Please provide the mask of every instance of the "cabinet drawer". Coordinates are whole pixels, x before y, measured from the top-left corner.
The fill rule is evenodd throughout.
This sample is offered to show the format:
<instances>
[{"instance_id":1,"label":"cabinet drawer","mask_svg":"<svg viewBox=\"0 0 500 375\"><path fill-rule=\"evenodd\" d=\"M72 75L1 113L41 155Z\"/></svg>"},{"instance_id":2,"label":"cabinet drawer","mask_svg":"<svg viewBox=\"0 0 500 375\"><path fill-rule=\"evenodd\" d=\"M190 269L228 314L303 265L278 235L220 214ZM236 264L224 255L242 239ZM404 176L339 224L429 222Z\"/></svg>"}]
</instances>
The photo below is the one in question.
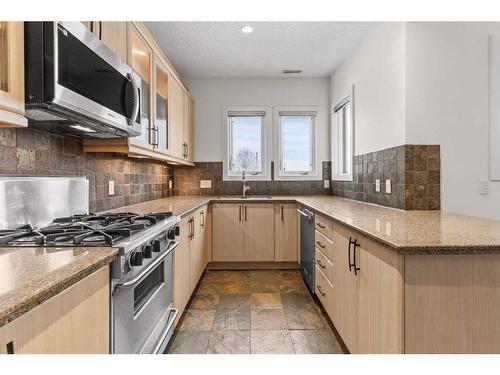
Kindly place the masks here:
<instances>
[{"instance_id":1,"label":"cabinet drawer","mask_svg":"<svg viewBox=\"0 0 500 375\"><path fill-rule=\"evenodd\" d=\"M325 255L331 260L333 259L333 241L328 238L320 232L316 230L315 231L315 246Z\"/></svg>"},{"instance_id":2,"label":"cabinet drawer","mask_svg":"<svg viewBox=\"0 0 500 375\"><path fill-rule=\"evenodd\" d=\"M316 264L315 280L316 288L316 293L322 304L325 309L330 317L332 319L333 297L333 286L328 280L322 272L320 267Z\"/></svg>"},{"instance_id":3,"label":"cabinet drawer","mask_svg":"<svg viewBox=\"0 0 500 375\"><path fill-rule=\"evenodd\" d=\"M316 213L315 218L315 226L316 230L317 230L326 236L330 238L334 237L333 236L333 224L332 220L326 217Z\"/></svg>"},{"instance_id":4,"label":"cabinet drawer","mask_svg":"<svg viewBox=\"0 0 500 375\"><path fill-rule=\"evenodd\" d=\"M315 260L316 266L320 268L323 273L332 284L333 276L333 264L316 246L315 255Z\"/></svg>"}]
</instances>

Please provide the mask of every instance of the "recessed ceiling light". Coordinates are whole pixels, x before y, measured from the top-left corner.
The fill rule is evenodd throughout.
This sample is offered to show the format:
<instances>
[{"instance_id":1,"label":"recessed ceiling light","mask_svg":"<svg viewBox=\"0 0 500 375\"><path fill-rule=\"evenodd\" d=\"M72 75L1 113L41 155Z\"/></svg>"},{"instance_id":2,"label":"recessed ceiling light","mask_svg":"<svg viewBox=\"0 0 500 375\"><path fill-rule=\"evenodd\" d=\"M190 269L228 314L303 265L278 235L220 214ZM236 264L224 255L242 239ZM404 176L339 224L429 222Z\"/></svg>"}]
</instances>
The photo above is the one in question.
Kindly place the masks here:
<instances>
[{"instance_id":1,"label":"recessed ceiling light","mask_svg":"<svg viewBox=\"0 0 500 375\"><path fill-rule=\"evenodd\" d=\"M244 33L248 33L246 34L253 32L253 28L250 26L243 26L241 29L241 31Z\"/></svg>"}]
</instances>

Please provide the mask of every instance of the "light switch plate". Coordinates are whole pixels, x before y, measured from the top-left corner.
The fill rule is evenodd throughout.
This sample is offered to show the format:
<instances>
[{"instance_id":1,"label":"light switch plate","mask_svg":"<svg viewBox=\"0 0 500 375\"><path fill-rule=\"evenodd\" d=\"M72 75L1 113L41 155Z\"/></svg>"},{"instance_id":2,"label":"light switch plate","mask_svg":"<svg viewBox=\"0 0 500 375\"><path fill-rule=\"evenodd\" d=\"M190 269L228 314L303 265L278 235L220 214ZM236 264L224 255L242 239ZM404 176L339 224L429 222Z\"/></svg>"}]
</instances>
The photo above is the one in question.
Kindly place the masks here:
<instances>
[{"instance_id":1,"label":"light switch plate","mask_svg":"<svg viewBox=\"0 0 500 375\"><path fill-rule=\"evenodd\" d=\"M109 196L114 195L114 181L112 180L110 180L108 184L108 194L111 195Z\"/></svg>"},{"instance_id":2,"label":"light switch plate","mask_svg":"<svg viewBox=\"0 0 500 375\"><path fill-rule=\"evenodd\" d=\"M375 190L376 192L380 192L380 179L376 179L375 182Z\"/></svg>"},{"instance_id":3,"label":"light switch plate","mask_svg":"<svg viewBox=\"0 0 500 375\"><path fill-rule=\"evenodd\" d=\"M324 180L324 188L329 188L330 186L329 180Z\"/></svg>"},{"instance_id":4,"label":"light switch plate","mask_svg":"<svg viewBox=\"0 0 500 375\"><path fill-rule=\"evenodd\" d=\"M387 194L391 194L392 192L391 181L392 180L388 179L386 181L386 189L385 189Z\"/></svg>"},{"instance_id":5,"label":"light switch plate","mask_svg":"<svg viewBox=\"0 0 500 375\"><path fill-rule=\"evenodd\" d=\"M489 195L489 184L490 184L489 180L485 179L481 179L479 183L479 194L482 195Z\"/></svg>"},{"instance_id":6,"label":"light switch plate","mask_svg":"<svg viewBox=\"0 0 500 375\"><path fill-rule=\"evenodd\" d=\"M205 188L210 189L212 186L212 181L210 180L200 180L200 188Z\"/></svg>"}]
</instances>

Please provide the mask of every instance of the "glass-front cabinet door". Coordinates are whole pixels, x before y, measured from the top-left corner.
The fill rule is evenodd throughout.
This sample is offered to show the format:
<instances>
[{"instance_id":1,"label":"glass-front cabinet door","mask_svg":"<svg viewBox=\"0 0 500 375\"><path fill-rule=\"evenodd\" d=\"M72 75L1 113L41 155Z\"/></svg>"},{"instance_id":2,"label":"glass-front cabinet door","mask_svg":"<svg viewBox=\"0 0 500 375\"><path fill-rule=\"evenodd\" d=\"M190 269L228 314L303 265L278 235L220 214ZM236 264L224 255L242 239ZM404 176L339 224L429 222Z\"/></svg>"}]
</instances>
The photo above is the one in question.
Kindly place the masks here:
<instances>
[{"instance_id":1,"label":"glass-front cabinet door","mask_svg":"<svg viewBox=\"0 0 500 375\"><path fill-rule=\"evenodd\" d=\"M130 24L129 36L130 40L129 45L129 64L136 73L140 76L141 80L140 90L141 96L140 110L142 127L141 135L135 138L144 143L152 144L152 124L151 117L152 113L151 96L152 68L152 51L150 47L132 24Z\"/></svg>"},{"instance_id":2,"label":"glass-front cabinet door","mask_svg":"<svg viewBox=\"0 0 500 375\"><path fill-rule=\"evenodd\" d=\"M155 95L154 128L153 141L154 147L160 150L168 151L169 147L169 141L168 137L169 133L168 120L168 70L158 58L155 58Z\"/></svg>"},{"instance_id":3,"label":"glass-front cabinet door","mask_svg":"<svg viewBox=\"0 0 500 375\"><path fill-rule=\"evenodd\" d=\"M21 126L27 126L27 121L24 115L24 110L25 106L24 99L24 27L23 22L12 22L0 21L0 127Z\"/></svg>"}]
</instances>

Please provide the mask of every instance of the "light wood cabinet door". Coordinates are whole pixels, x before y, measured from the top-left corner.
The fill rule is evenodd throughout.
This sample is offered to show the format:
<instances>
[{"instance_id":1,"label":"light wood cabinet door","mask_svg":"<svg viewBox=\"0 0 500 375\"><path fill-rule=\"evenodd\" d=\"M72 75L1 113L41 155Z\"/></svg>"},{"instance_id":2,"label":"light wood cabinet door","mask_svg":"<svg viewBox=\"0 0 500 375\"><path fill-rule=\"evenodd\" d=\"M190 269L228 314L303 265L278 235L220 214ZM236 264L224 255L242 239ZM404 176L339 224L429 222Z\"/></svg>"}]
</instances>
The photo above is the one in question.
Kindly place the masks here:
<instances>
[{"instance_id":1,"label":"light wood cabinet door","mask_svg":"<svg viewBox=\"0 0 500 375\"><path fill-rule=\"evenodd\" d=\"M353 353L357 353L357 343L358 299L358 280L353 271L349 271L349 256L348 252L349 246L349 238L351 234L348 229L340 225L335 225L333 231L333 257L332 261L334 269L332 284L333 288L332 315L330 316L335 326L349 350Z\"/></svg>"},{"instance_id":2,"label":"light wood cabinet door","mask_svg":"<svg viewBox=\"0 0 500 375\"><path fill-rule=\"evenodd\" d=\"M128 65L140 76L141 80L140 88L141 96L140 114L142 127L140 136L131 138L135 142L140 142L149 146L152 140L150 132L152 128L153 108L152 102L153 90L153 71L152 67L153 51L149 45L137 29L132 23L128 23Z\"/></svg>"},{"instance_id":3,"label":"light wood cabinet door","mask_svg":"<svg viewBox=\"0 0 500 375\"><path fill-rule=\"evenodd\" d=\"M188 94L184 93L184 125L183 136L186 150L185 153L185 158L190 161L194 161L194 102Z\"/></svg>"},{"instance_id":4,"label":"light wood cabinet door","mask_svg":"<svg viewBox=\"0 0 500 375\"><path fill-rule=\"evenodd\" d=\"M168 86L169 76L168 69L158 56L155 53L154 58L154 96L153 105L154 109L153 114L153 130L151 135L153 147L160 150L167 152L169 151L169 143L168 102Z\"/></svg>"},{"instance_id":5,"label":"light wood cabinet door","mask_svg":"<svg viewBox=\"0 0 500 375\"><path fill-rule=\"evenodd\" d=\"M260 203L254 204L244 204L243 209L243 219L244 223L243 240L243 252L242 261L274 261L274 204Z\"/></svg>"},{"instance_id":6,"label":"light wood cabinet door","mask_svg":"<svg viewBox=\"0 0 500 375\"><path fill-rule=\"evenodd\" d=\"M104 354L109 353L109 304L110 300L109 287L110 279L109 268L106 266L21 316L0 329L0 353L6 353L7 343L12 342L14 353L25 354Z\"/></svg>"},{"instance_id":7,"label":"light wood cabinet door","mask_svg":"<svg viewBox=\"0 0 500 375\"><path fill-rule=\"evenodd\" d=\"M190 271L190 241L191 225L190 216L186 216L181 219L180 228L180 235L178 239L179 244L174 252L173 266L174 270L173 280L174 284L173 293L173 306L179 310L178 320L182 314L191 296Z\"/></svg>"},{"instance_id":8,"label":"light wood cabinet door","mask_svg":"<svg viewBox=\"0 0 500 375\"><path fill-rule=\"evenodd\" d=\"M358 268L357 275L359 284L358 299L358 330L357 353L403 353L404 301L403 257L395 252L372 241L363 236L359 236L355 239L361 245L357 249L357 256L356 263Z\"/></svg>"},{"instance_id":9,"label":"light wood cabinet door","mask_svg":"<svg viewBox=\"0 0 500 375\"><path fill-rule=\"evenodd\" d=\"M184 140L184 92L175 78L171 75L169 75L168 86L168 121L170 129L170 151L173 156L178 158L185 159L186 152L186 148Z\"/></svg>"},{"instance_id":10,"label":"light wood cabinet door","mask_svg":"<svg viewBox=\"0 0 500 375\"><path fill-rule=\"evenodd\" d=\"M192 233L193 235L190 242L190 268L191 288L191 292L194 290L207 264L207 258L205 242L206 236L206 205L190 215L192 222Z\"/></svg>"},{"instance_id":11,"label":"light wood cabinet door","mask_svg":"<svg viewBox=\"0 0 500 375\"><path fill-rule=\"evenodd\" d=\"M245 261L243 246L243 205L239 204L226 203L222 204L213 204L212 209L212 234L213 238L212 249L212 261L219 262Z\"/></svg>"},{"instance_id":12,"label":"light wood cabinet door","mask_svg":"<svg viewBox=\"0 0 500 375\"><path fill-rule=\"evenodd\" d=\"M24 116L25 110L25 101L24 94L25 90L24 83L24 22L14 22L0 21L0 127L23 127L27 126L27 120Z\"/></svg>"},{"instance_id":13,"label":"light wood cabinet door","mask_svg":"<svg viewBox=\"0 0 500 375\"><path fill-rule=\"evenodd\" d=\"M274 247L275 253L275 262L298 262L298 249L297 242L298 233L296 204L290 203L284 203L282 204L276 204L274 217L275 243Z\"/></svg>"}]
</instances>

